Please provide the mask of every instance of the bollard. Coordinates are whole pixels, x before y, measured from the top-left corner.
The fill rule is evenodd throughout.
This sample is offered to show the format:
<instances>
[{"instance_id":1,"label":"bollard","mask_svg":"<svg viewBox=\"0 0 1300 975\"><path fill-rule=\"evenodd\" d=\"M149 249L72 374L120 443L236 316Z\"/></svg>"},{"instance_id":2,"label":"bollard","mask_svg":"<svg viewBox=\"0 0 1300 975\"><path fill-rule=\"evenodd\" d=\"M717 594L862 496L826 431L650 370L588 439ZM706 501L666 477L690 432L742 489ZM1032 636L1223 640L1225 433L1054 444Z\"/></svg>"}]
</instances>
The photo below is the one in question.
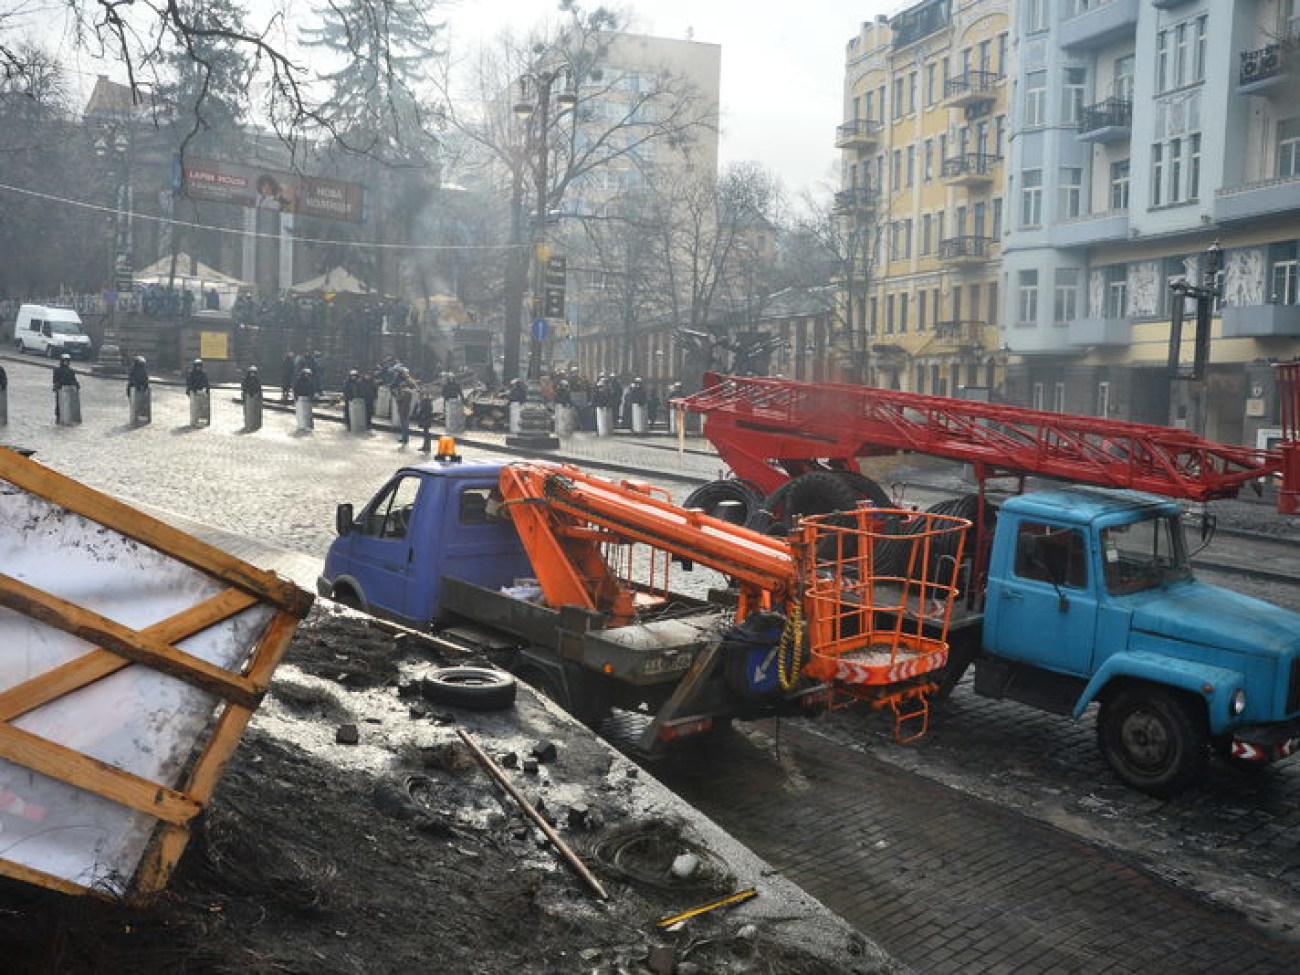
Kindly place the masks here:
<instances>
[{"instance_id":1,"label":"bollard","mask_svg":"<svg viewBox=\"0 0 1300 975\"><path fill-rule=\"evenodd\" d=\"M521 425L523 404L518 402L511 402L509 405L509 434L518 436L521 432Z\"/></svg>"},{"instance_id":2,"label":"bollard","mask_svg":"<svg viewBox=\"0 0 1300 975\"><path fill-rule=\"evenodd\" d=\"M244 425L245 432L251 432L260 429L262 425L262 397L245 395L243 403Z\"/></svg>"},{"instance_id":3,"label":"bollard","mask_svg":"<svg viewBox=\"0 0 1300 975\"><path fill-rule=\"evenodd\" d=\"M596 407L596 432L599 437L610 437L613 431L614 413L613 407L605 406Z\"/></svg>"},{"instance_id":4,"label":"bollard","mask_svg":"<svg viewBox=\"0 0 1300 975\"><path fill-rule=\"evenodd\" d=\"M465 417L463 399L456 397L444 399L445 428L447 433L451 435L459 435L465 430Z\"/></svg>"},{"instance_id":5,"label":"bollard","mask_svg":"<svg viewBox=\"0 0 1300 975\"><path fill-rule=\"evenodd\" d=\"M135 427L149 424L151 420L151 391L149 387L135 387L130 390L128 396L130 415L130 426Z\"/></svg>"},{"instance_id":6,"label":"bollard","mask_svg":"<svg viewBox=\"0 0 1300 975\"><path fill-rule=\"evenodd\" d=\"M391 388L387 385L380 385L376 392L374 408L374 417L390 417L392 410L392 397Z\"/></svg>"},{"instance_id":7,"label":"bollard","mask_svg":"<svg viewBox=\"0 0 1300 975\"><path fill-rule=\"evenodd\" d=\"M59 424L66 426L76 425L82 423L79 394L79 387L68 385L60 387L57 393L58 399L58 406Z\"/></svg>"},{"instance_id":8,"label":"bollard","mask_svg":"<svg viewBox=\"0 0 1300 975\"><path fill-rule=\"evenodd\" d=\"M353 433L365 433L368 429L366 405L364 398L355 397L347 401L346 409L347 429Z\"/></svg>"},{"instance_id":9,"label":"bollard","mask_svg":"<svg viewBox=\"0 0 1300 975\"><path fill-rule=\"evenodd\" d=\"M574 434L576 427L576 409L570 405L557 405L554 409L554 424L556 436L567 437Z\"/></svg>"},{"instance_id":10,"label":"bollard","mask_svg":"<svg viewBox=\"0 0 1300 975\"><path fill-rule=\"evenodd\" d=\"M314 429L313 400L311 396L299 396L295 404L295 412L298 432L308 432Z\"/></svg>"},{"instance_id":11,"label":"bollard","mask_svg":"<svg viewBox=\"0 0 1300 975\"><path fill-rule=\"evenodd\" d=\"M647 432L648 424L648 415L646 405L638 403L631 404L631 424L632 432L639 435L643 435Z\"/></svg>"},{"instance_id":12,"label":"bollard","mask_svg":"<svg viewBox=\"0 0 1300 975\"><path fill-rule=\"evenodd\" d=\"M210 425L210 394L208 390L195 390L189 394L190 416L190 425L193 427L206 426Z\"/></svg>"}]
</instances>

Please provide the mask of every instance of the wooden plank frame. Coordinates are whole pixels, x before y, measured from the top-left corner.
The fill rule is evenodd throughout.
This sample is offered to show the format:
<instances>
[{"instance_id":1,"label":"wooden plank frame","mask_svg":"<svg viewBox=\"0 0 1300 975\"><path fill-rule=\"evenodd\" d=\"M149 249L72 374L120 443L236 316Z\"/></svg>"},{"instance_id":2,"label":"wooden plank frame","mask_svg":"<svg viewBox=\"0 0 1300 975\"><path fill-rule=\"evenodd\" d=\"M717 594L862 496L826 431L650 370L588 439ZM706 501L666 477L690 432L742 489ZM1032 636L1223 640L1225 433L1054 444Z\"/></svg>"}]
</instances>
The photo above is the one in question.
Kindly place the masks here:
<instances>
[{"instance_id":1,"label":"wooden plank frame","mask_svg":"<svg viewBox=\"0 0 1300 975\"><path fill-rule=\"evenodd\" d=\"M0 448L0 480L156 551L228 587L159 623L135 630L0 573L0 604L94 644L96 649L0 692L0 757L155 818L157 822L124 895L129 898L158 891L166 885L188 841L190 821L208 804L220 778L314 596L298 587L13 451ZM174 787L146 779L13 726L14 719L94 683L133 664L158 671L215 695L219 713ZM183 652L175 645L260 604L270 605L273 612L237 674ZM106 893L0 857L0 875L67 893Z\"/></svg>"}]
</instances>

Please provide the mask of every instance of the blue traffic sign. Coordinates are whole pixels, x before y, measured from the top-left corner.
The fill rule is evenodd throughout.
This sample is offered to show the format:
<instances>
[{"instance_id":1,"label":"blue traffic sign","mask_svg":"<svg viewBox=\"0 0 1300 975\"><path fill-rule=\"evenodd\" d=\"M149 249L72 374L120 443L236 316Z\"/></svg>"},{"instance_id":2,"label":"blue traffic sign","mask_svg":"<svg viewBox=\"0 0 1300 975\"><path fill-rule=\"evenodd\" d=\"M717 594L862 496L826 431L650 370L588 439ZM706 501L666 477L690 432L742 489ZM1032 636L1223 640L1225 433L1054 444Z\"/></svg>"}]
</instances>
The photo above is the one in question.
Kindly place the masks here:
<instances>
[{"instance_id":1,"label":"blue traffic sign","mask_svg":"<svg viewBox=\"0 0 1300 975\"><path fill-rule=\"evenodd\" d=\"M547 336L548 326L548 320L545 318L535 318L532 324L532 338L539 341L545 340Z\"/></svg>"}]
</instances>

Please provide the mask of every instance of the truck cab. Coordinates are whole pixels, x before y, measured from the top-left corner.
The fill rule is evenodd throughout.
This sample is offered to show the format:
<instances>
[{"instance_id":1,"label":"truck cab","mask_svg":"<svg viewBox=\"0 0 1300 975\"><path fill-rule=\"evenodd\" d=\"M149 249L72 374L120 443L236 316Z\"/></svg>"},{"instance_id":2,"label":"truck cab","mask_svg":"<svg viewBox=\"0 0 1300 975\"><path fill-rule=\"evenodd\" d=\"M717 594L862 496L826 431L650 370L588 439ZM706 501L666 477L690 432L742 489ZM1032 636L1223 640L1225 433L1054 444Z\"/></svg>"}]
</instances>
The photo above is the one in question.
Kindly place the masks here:
<instances>
[{"instance_id":1,"label":"truck cab","mask_svg":"<svg viewBox=\"0 0 1300 975\"><path fill-rule=\"evenodd\" d=\"M444 574L490 589L505 589L534 574L512 522L488 515L504 460L461 461L457 458L429 462L400 469L359 513L349 504L340 505L336 521L338 537L329 550L317 588L320 593L369 612L418 628L429 627L443 612Z\"/></svg>"},{"instance_id":2,"label":"truck cab","mask_svg":"<svg viewBox=\"0 0 1300 975\"><path fill-rule=\"evenodd\" d=\"M1004 502L998 518L989 565L980 657L976 661L976 693L1012 699L1079 718L1091 703L1099 703L1099 744L1116 773L1130 785L1154 794L1173 794L1199 775L1212 746L1227 758L1260 762L1289 755L1300 743L1300 614L1196 580L1191 569L1177 502L1131 491L1071 488L1025 494Z\"/></svg>"}]
</instances>

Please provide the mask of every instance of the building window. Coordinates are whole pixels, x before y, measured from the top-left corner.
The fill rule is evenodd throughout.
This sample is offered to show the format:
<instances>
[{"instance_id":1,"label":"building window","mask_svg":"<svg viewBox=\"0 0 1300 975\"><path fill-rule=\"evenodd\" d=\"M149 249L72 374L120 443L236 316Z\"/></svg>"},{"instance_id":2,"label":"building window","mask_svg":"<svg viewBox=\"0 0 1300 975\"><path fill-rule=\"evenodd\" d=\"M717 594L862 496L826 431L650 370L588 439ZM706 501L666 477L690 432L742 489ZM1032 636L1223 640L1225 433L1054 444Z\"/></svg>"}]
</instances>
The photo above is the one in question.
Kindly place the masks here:
<instances>
[{"instance_id":1,"label":"building window","mask_svg":"<svg viewBox=\"0 0 1300 975\"><path fill-rule=\"evenodd\" d=\"M1110 406L1111 384L1107 381L1098 382L1097 397L1096 416L1107 419L1110 415Z\"/></svg>"},{"instance_id":2,"label":"building window","mask_svg":"<svg viewBox=\"0 0 1300 975\"><path fill-rule=\"evenodd\" d=\"M893 80L893 92L892 115L893 121L902 117L904 113L904 78L900 76Z\"/></svg>"},{"instance_id":3,"label":"building window","mask_svg":"<svg viewBox=\"0 0 1300 975\"><path fill-rule=\"evenodd\" d=\"M1002 198L995 198L992 202L992 217L991 236L994 241L1000 241L1002 234Z\"/></svg>"},{"instance_id":4,"label":"building window","mask_svg":"<svg viewBox=\"0 0 1300 975\"><path fill-rule=\"evenodd\" d=\"M1027 228L1040 226L1042 214L1042 172L1039 168L1022 171L1022 202L1021 225Z\"/></svg>"},{"instance_id":5,"label":"building window","mask_svg":"<svg viewBox=\"0 0 1300 975\"><path fill-rule=\"evenodd\" d=\"M915 392L921 394L925 394L926 368L924 365L917 365L915 375Z\"/></svg>"},{"instance_id":6,"label":"building window","mask_svg":"<svg viewBox=\"0 0 1300 975\"><path fill-rule=\"evenodd\" d=\"M1130 161L1126 159L1110 164L1110 210L1115 211L1126 211L1129 207Z\"/></svg>"},{"instance_id":7,"label":"building window","mask_svg":"<svg viewBox=\"0 0 1300 975\"><path fill-rule=\"evenodd\" d=\"M1082 177L1082 169L1075 167L1061 167L1060 172L1060 205L1061 209L1060 218L1065 219L1077 218L1081 215Z\"/></svg>"},{"instance_id":8,"label":"building window","mask_svg":"<svg viewBox=\"0 0 1300 975\"><path fill-rule=\"evenodd\" d=\"M972 231L973 236L978 237L985 237L986 233L987 211L987 204L983 202L977 202L973 208Z\"/></svg>"},{"instance_id":9,"label":"building window","mask_svg":"<svg viewBox=\"0 0 1300 975\"><path fill-rule=\"evenodd\" d=\"M872 120L876 118L874 107L874 91L868 91L865 95L865 119Z\"/></svg>"},{"instance_id":10,"label":"building window","mask_svg":"<svg viewBox=\"0 0 1300 975\"><path fill-rule=\"evenodd\" d=\"M870 334L877 334L879 327L879 305L878 298L873 296L870 300Z\"/></svg>"},{"instance_id":11,"label":"building window","mask_svg":"<svg viewBox=\"0 0 1300 975\"><path fill-rule=\"evenodd\" d=\"M1156 93L1163 93L1171 88L1169 66L1170 68L1170 37L1168 31L1160 31L1157 35L1156 64Z\"/></svg>"},{"instance_id":12,"label":"building window","mask_svg":"<svg viewBox=\"0 0 1300 975\"><path fill-rule=\"evenodd\" d=\"M998 321L999 308L998 299L998 284L992 281L988 286L988 316L986 321L995 325Z\"/></svg>"},{"instance_id":13,"label":"building window","mask_svg":"<svg viewBox=\"0 0 1300 975\"><path fill-rule=\"evenodd\" d=\"M1275 244L1270 249L1271 267L1271 289L1269 297L1270 303L1276 304L1295 305L1300 304L1300 242L1292 241L1281 244Z\"/></svg>"},{"instance_id":14,"label":"building window","mask_svg":"<svg viewBox=\"0 0 1300 975\"><path fill-rule=\"evenodd\" d=\"M1207 46L1207 15L1201 15L1195 22L1194 28L1193 55L1193 64L1192 81L1197 82L1203 82L1205 78Z\"/></svg>"},{"instance_id":15,"label":"building window","mask_svg":"<svg viewBox=\"0 0 1300 975\"><path fill-rule=\"evenodd\" d=\"M1052 408L1054 412L1065 413L1066 395L1065 397L1066 388L1064 382L1059 381L1054 384L1053 395L1053 404Z\"/></svg>"},{"instance_id":16,"label":"building window","mask_svg":"<svg viewBox=\"0 0 1300 975\"><path fill-rule=\"evenodd\" d=\"M909 301L909 293L905 292L899 295L899 332L904 333L908 332Z\"/></svg>"},{"instance_id":17,"label":"building window","mask_svg":"<svg viewBox=\"0 0 1300 975\"><path fill-rule=\"evenodd\" d=\"M1037 324L1038 314L1038 270L1031 269L1018 271L1018 289L1019 295L1018 324L1023 325Z\"/></svg>"},{"instance_id":18,"label":"building window","mask_svg":"<svg viewBox=\"0 0 1300 975\"><path fill-rule=\"evenodd\" d=\"M951 316L952 320L957 321L962 320L964 307L963 302L963 288L959 285L953 287L951 291L950 304Z\"/></svg>"},{"instance_id":19,"label":"building window","mask_svg":"<svg viewBox=\"0 0 1300 975\"><path fill-rule=\"evenodd\" d=\"M921 332L925 330L927 326L927 303L928 293L924 290L918 291L917 310L917 331Z\"/></svg>"},{"instance_id":20,"label":"building window","mask_svg":"<svg viewBox=\"0 0 1300 975\"><path fill-rule=\"evenodd\" d=\"M1026 33L1042 32L1048 29L1047 0L1024 0L1025 25Z\"/></svg>"},{"instance_id":21,"label":"building window","mask_svg":"<svg viewBox=\"0 0 1300 975\"><path fill-rule=\"evenodd\" d=\"M908 76L908 114L914 114L917 109L917 99L918 77L917 72L913 71Z\"/></svg>"},{"instance_id":22,"label":"building window","mask_svg":"<svg viewBox=\"0 0 1300 975\"><path fill-rule=\"evenodd\" d=\"M904 259L909 259L912 255L912 245L914 229L914 222L911 217L903 221L903 255Z\"/></svg>"},{"instance_id":23,"label":"building window","mask_svg":"<svg viewBox=\"0 0 1300 975\"><path fill-rule=\"evenodd\" d=\"M1042 126L1045 122L1046 71L1029 71L1026 76L1025 115L1025 126Z\"/></svg>"},{"instance_id":24,"label":"building window","mask_svg":"<svg viewBox=\"0 0 1300 975\"><path fill-rule=\"evenodd\" d=\"M999 76L1005 76L1007 63L1008 34L1004 32L998 36L998 51L997 70Z\"/></svg>"},{"instance_id":25,"label":"building window","mask_svg":"<svg viewBox=\"0 0 1300 975\"><path fill-rule=\"evenodd\" d=\"M932 139L926 139L924 143L923 162L924 181L928 182L932 180L933 176L933 155L934 145Z\"/></svg>"},{"instance_id":26,"label":"building window","mask_svg":"<svg viewBox=\"0 0 1300 975\"><path fill-rule=\"evenodd\" d=\"M1031 404L1033 409L1043 411L1045 403L1044 390L1044 384L1041 382L1032 383Z\"/></svg>"},{"instance_id":27,"label":"building window","mask_svg":"<svg viewBox=\"0 0 1300 975\"><path fill-rule=\"evenodd\" d=\"M1004 156L1005 134L1005 125L1006 119L1005 115L999 115L995 117L994 128L994 136L993 155L1000 157Z\"/></svg>"},{"instance_id":28,"label":"building window","mask_svg":"<svg viewBox=\"0 0 1300 975\"><path fill-rule=\"evenodd\" d=\"M1112 94L1117 100L1132 101L1135 64L1135 55L1130 54L1116 59L1113 66L1113 75Z\"/></svg>"},{"instance_id":29,"label":"building window","mask_svg":"<svg viewBox=\"0 0 1300 975\"><path fill-rule=\"evenodd\" d=\"M1059 325L1067 324L1077 318L1078 287L1080 272L1075 268L1059 268L1055 270L1054 322Z\"/></svg>"},{"instance_id":30,"label":"building window","mask_svg":"<svg viewBox=\"0 0 1300 975\"><path fill-rule=\"evenodd\" d=\"M1077 125L1080 120L1085 101L1086 81L1086 69L1082 67L1067 67L1064 71L1064 81L1062 95L1062 124L1069 126Z\"/></svg>"},{"instance_id":31,"label":"building window","mask_svg":"<svg viewBox=\"0 0 1300 975\"><path fill-rule=\"evenodd\" d=\"M895 192L902 188L902 150L896 149L892 151L891 164L891 179L890 190Z\"/></svg>"},{"instance_id":32,"label":"building window","mask_svg":"<svg viewBox=\"0 0 1300 975\"><path fill-rule=\"evenodd\" d=\"M1126 317L1127 293L1127 270L1125 265L1113 265L1105 268L1105 284L1103 317L1110 319L1120 319Z\"/></svg>"},{"instance_id":33,"label":"building window","mask_svg":"<svg viewBox=\"0 0 1300 975\"><path fill-rule=\"evenodd\" d=\"M1277 126L1277 157L1276 172L1278 177L1300 177L1300 117L1279 122Z\"/></svg>"},{"instance_id":34,"label":"building window","mask_svg":"<svg viewBox=\"0 0 1300 975\"><path fill-rule=\"evenodd\" d=\"M935 105L936 99L937 62L931 62L926 65L925 100L927 106Z\"/></svg>"},{"instance_id":35,"label":"building window","mask_svg":"<svg viewBox=\"0 0 1300 975\"><path fill-rule=\"evenodd\" d=\"M906 149L905 181L906 187L911 188L914 184L914 178L916 155L916 149L915 145L909 145Z\"/></svg>"},{"instance_id":36,"label":"building window","mask_svg":"<svg viewBox=\"0 0 1300 975\"><path fill-rule=\"evenodd\" d=\"M1151 196L1152 204L1159 207L1163 202L1164 166L1164 150L1162 144L1157 143L1152 146L1152 165Z\"/></svg>"},{"instance_id":37,"label":"building window","mask_svg":"<svg viewBox=\"0 0 1300 975\"><path fill-rule=\"evenodd\" d=\"M890 294L886 300L885 334L893 334L894 330L895 295Z\"/></svg>"},{"instance_id":38,"label":"building window","mask_svg":"<svg viewBox=\"0 0 1300 975\"><path fill-rule=\"evenodd\" d=\"M1188 157L1186 199L1191 200L1199 200L1200 159L1201 137L1200 133L1193 133L1187 137Z\"/></svg>"},{"instance_id":39,"label":"building window","mask_svg":"<svg viewBox=\"0 0 1300 975\"><path fill-rule=\"evenodd\" d=\"M920 255L928 255L931 251L932 216L929 214L924 214L921 219L921 235L919 247L919 251Z\"/></svg>"}]
</instances>

